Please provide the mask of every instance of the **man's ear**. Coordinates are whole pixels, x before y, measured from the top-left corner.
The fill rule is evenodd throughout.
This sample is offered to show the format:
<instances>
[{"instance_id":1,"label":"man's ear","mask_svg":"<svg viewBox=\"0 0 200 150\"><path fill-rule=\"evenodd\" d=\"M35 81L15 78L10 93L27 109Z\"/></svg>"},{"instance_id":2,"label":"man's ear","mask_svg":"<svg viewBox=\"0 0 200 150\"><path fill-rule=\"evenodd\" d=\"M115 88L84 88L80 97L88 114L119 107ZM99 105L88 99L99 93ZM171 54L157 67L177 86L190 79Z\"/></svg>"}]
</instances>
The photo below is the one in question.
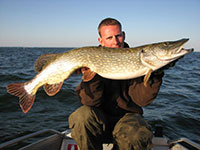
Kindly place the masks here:
<instances>
[{"instance_id":1,"label":"man's ear","mask_svg":"<svg viewBox=\"0 0 200 150\"><path fill-rule=\"evenodd\" d=\"M103 43L102 42L102 38L100 37L99 36L98 40L101 46Z\"/></svg>"},{"instance_id":2,"label":"man's ear","mask_svg":"<svg viewBox=\"0 0 200 150\"><path fill-rule=\"evenodd\" d=\"M123 33L124 42L125 40L125 32L123 30L122 35Z\"/></svg>"}]
</instances>

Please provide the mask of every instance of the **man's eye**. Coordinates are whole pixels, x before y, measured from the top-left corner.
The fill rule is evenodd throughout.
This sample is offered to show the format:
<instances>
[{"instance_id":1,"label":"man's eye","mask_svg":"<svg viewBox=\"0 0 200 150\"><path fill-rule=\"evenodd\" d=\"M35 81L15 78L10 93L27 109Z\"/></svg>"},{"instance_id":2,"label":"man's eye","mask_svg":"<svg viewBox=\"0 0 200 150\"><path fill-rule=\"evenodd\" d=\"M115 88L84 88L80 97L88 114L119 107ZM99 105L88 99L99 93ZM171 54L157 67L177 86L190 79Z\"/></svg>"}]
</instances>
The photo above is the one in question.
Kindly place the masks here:
<instances>
[{"instance_id":1,"label":"man's eye","mask_svg":"<svg viewBox=\"0 0 200 150\"><path fill-rule=\"evenodd\" d=\"M113 37L108 37L105 39L111 40L112 38Z\"/></svg>"}]
</instances>

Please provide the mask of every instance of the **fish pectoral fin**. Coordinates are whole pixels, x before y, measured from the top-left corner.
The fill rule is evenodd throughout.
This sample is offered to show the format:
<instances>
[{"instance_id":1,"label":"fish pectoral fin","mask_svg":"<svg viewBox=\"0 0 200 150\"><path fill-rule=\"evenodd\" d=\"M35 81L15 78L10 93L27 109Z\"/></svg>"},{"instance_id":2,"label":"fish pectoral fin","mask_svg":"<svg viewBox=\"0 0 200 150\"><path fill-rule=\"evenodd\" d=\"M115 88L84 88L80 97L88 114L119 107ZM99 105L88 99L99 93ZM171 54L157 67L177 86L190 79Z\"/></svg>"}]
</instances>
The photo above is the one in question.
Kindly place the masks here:
<instances>
[{"instance_id":1,"label":"fish pectoral fin","mask_svg":"<svg viewBox=\"0 0 200 150\"><path fill-rule=\"evenodd\" d=\"M59 82L61 83L51 84L45 84L43 87L45 91L47 94L47 95L52 96L53 96L59 92L63 84L63 82Z\"/></svg>"},{"instance_id":2,"label":"fish pectoral fin","mask_svg":"<svg viewBox=\"0 0 200 150\"><path fill-rule=\"evenodd\" d=\"M18 97L19 97L19 103L21 108L24 113L27 113L29 111L33 104L35 99L35 95L28 94L24 87L24 83L14 83L10 84L6 87L8 92L9 93Z\"/></svg>"},{"instance_id":3,"label":"fish pectoral fin","mask_svg":"<svg viewBox=\"0 0 200 150\"><path fill-rule=\"evenodd\" d=\"M49 62L55 59L57 58L55 57L59 54L55 54L51 53L53 54L44 54L37 58L37 59L34 64L34 68L36 72L40 72L43 68L43 67L47 65L48 63Z\"/></svg>"},{"instance_id":4,"label":"fish pectoral fin","mask_svg":"<svg viewBox=\"0 0 200 150\"><path fill-rule=\"evenodd\" d=\"M151 69L150 68L144 78L144 86L147 87L147 83L150 77L153 70Z\"/></svg>"},{"instance_id":5,"label":"fish pectoral fin","mask_svg":"<svg viewBox=\"0 0 200 150\"><path fill-rule=\"evenodd\" d=\"M83 73L83 71L82 72L83 74L82 79L84 82L87 82L91 80L95 77L96 73L92 71L88 68L86 68Z\"/></svg>"}]
</instances>

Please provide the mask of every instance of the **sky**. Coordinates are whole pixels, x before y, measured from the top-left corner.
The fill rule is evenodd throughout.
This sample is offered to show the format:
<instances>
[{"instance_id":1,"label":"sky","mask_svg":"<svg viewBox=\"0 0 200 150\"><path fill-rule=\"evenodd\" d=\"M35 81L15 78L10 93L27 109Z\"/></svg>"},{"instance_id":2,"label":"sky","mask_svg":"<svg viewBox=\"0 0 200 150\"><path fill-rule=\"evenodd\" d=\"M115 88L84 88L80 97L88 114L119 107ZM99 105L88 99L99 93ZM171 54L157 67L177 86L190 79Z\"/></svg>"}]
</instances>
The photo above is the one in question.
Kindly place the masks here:
<instances>
[{"instance_id":1,"label":"sky","mask_svg":"<svg viewBox=\"0 0 200 150\"><path fill-rule=\"evenodd\" d=\"M200 51L200 0L120 0L122 1L116 0L0 0L0 47L8 46L37 47L77 47L98 45L98 36L97 27L101 20L108 17L114 18L118 20L122 23L123 30L126 34L126 41L132 47L163 41L172 41L184 38L190 38L189 42L184 46L187 48L193 48L197 51Z\"/></svg>"}]
</instances>

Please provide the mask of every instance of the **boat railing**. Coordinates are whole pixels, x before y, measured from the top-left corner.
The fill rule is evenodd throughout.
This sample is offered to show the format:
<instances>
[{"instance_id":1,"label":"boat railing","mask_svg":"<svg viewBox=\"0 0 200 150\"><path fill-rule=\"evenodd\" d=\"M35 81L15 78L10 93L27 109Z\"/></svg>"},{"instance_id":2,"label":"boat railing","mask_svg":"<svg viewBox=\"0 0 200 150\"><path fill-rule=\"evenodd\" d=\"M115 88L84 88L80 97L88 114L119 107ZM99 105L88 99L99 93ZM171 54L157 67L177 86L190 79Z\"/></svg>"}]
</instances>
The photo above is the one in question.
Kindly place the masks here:
<instances>
[{"instance_id":1,"label":"boat railing","mask_svg":"<svg viewBox=\"0 0 200 150\"><path fill-rule=\"evenodd\" d=\"M46 136L50 134L52 134L52 135L45 138L43 138L36 142L34 142L25 146L22 147L18 150L42 150L46 149L51 150L65 150L78 149L78 148L77 144L73 140L70 135L71 131L67 131L61 132L51 129L45 129L20 137L19 137L10 141L0 144L0 149L8 148L10 150L9 148L14 146L23 141L27 140L31 138L35 138L37 136L42 136L43 134L47 134ZM171 150L175 150L179 149L184 150L188 149L189 150L200 150L200 145L186 138L180 138L176 140L170 140L166 138L160 137L154 137L152 141L154 145L153 150L158 150L163 149L161 150L166 150L170 149ZM107 150L111 150L113 148L113 144L103 144L103 149Z\"/></svg>"},{"instance_id":2,"label":"boat railing","mask_svg":"<svg viewBox=\"0 0 200 150\"><path fill-rule=\"evenodd\" d=\"M20 137L17 138L4 143L0 144L0 149L8 147L16 144L23 141L28 139L31 138L45 134L49 133L58 135L62 137L66 135L65 134L60 132L53 129L43 129L45 130L41 130L27 135Z\"/></svg>"},{"instance_id":3,"label":"boat railing","mask_svg":"<svg viewBox=\"0 0 200 150\"><path fill-rule=\"evenodd\" d=\"M185 149L192 150L200 150L200 145L199 144L192 141L186 138L177 138L179 139L170 140L169 139L168 144L172 146L174 149L178 149L179 148L180 149L184 147Z\"/></svg>"}]
</instances>

